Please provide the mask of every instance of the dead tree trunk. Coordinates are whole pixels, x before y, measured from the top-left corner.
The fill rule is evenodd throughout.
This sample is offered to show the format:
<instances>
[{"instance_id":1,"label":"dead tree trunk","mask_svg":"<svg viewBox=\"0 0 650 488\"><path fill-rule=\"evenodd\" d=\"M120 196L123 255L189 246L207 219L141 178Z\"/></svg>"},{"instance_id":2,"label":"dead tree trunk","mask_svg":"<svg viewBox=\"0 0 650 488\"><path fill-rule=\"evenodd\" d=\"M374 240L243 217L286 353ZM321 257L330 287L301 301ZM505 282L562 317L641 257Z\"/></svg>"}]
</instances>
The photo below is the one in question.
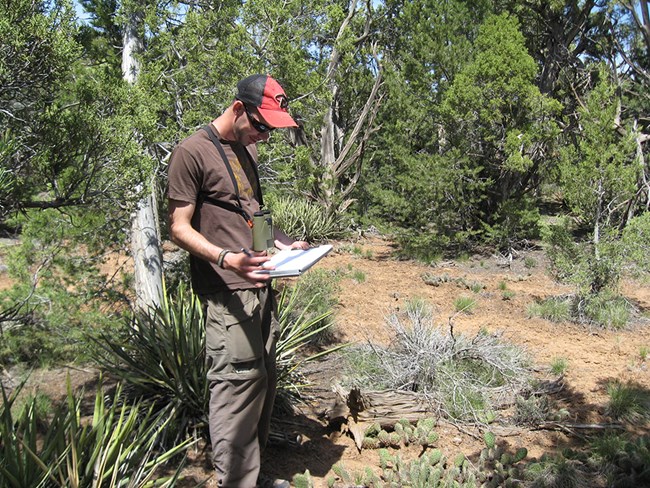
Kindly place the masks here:
<instances>
[{"instance_id":1,"label":"dead tree trunk","mask_svg":"<svg viewBox=\"0 0 650 488\"><path fill-rule=\"evenodd\" d=\"M321 133L320 161L310 161L314 167L321 167L323 176L311 193L311 197L323 205L331 213L343 212L352 202L349 198L361 175L362 164L368 139L375 130L374 124L382 99L380 92L382 81L381 61L373 45L372 49L376 71L373 85L360 112L355 117L356 121L350 130L346 130L343 121L341 91L336 75L342 62L342 54L339 46L340 42L347 34L352 20L358 13L358 0L350 0L347 16L340 25L331 53L326 76L326 84L331 94L330 104L324 117ZM359 48L369 40L372 12L368 10L365 31L356 38L354 45Z\"/></svg>"},{"instance_id":2,"label":"dead tree trunk","mask_svg":"<svg viewBox=\"0 0 650 488\"><path fill-rule=\"evenodd\" d=\"M373 424L379 424L383 430L392 431L398 420L406 420L414 424L420 419L433 416L439 416L433 405L424 401L417 393L397 390L369 391L362 392L358 389L354 388L347 393L341 387L335 387L337 397L335 403L328 409L325 416L331 424L339 422L345 425L342 431L348 431L354 439L358 449L361 449L366 430Z\"/></svg>"},{"instance_id":3,"label":"dead tree trunk","mask_svg":"<svg viewBox=\"0 0 650 488\"><path fill-rule=\"evenodd\" d=\"M162 254L160 242L160 233L157 212L155 178L151 177L150 181L138 184L136 191L144 195L138 203L131 230L131 243L134 266L136 302L136 308L140 310L147 310L162 305L163 291ZM143 43L140 35L143 15L141 11L130 12L124 31L123 42L122 70L124 78L131 86L136 83L140 69L140 63L136 55L143 50Z\"/></svg>"},{"instance_id":4,"label":"dead tree trunk","mask_svg":"<svg viewBox=\"0 0 650 488\"><path fill-rule=\"evenodd\" d=\"M431 406L422 401L422 397L414 392L393 390L381 391L370 391L362 392L357 389L352 389L347 396L347 404L352 418L358 423L378 423L383 429L392 429L399 420L404 419L414 423L432 413Z\"/></svg>"}]
</instances>

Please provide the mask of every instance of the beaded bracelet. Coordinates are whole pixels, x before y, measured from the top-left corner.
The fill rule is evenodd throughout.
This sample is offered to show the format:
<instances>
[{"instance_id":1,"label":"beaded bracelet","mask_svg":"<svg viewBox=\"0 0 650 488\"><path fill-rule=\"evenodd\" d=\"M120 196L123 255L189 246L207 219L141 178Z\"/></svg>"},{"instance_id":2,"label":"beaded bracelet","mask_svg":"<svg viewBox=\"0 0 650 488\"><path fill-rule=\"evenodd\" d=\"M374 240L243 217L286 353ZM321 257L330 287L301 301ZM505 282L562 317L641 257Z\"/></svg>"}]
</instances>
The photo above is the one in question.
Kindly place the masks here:
<instances>
[{"instance_id":1,"label":"beaded bracelet","mask_svg":"<svg viewBox=\"0 0 650 488\"><path fill-rule=\"evenodd\" d=\"M227 254L233 252L224 248L219 254L216 263L220 268L224 269L223 263L224 265L224 259Z\"/></svg>"}]
</instances>

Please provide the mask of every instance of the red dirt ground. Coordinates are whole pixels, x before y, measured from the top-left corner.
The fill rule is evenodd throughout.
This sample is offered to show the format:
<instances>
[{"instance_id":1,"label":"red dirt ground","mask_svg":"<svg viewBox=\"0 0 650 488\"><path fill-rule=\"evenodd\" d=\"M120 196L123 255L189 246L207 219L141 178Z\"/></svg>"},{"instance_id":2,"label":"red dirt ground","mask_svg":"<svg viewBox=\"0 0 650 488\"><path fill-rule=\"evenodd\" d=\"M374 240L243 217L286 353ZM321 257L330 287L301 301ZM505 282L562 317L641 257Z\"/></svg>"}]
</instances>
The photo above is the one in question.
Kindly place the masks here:
<instances>
[{"instance_id":1,"label":"red dirt ground","mask_svg":"<svg viewBox=\"0 0 650 488\"><path fill-rule=\"evenodd\" d=\"M391 244L375 237L354 242L336 243L334 252L316 266L344 271L336 318L337 329L342 341L386 343L391 340L389 328L385 326L385 316L414 298L425 299L437 312L436 323L445 326L453 315L454 331L472 336L481 328L503 333L503 338L524 348L542 370L557 358L565 358L569 364L560 398L570 414L567 422L588 423L609 422L604 415L607 400L607 384L612 381L634 382L650 390L650 359L642 360L640 350L650 348L650 326L645 318L632 328L624 331L605 331L567 323L559 324L527 316L527 307L537 299L570 293L571 289L557 284L546 273L546 260L541 250L522 253L510 259L503 256L473 257L467 260L439 263L434 266L393 259ZM349 434L332 429L320 417L318 408L300 406L297 416L283 424L282 428L302 434L302 446L297 449L272 445L265 451L263 469L270 474L289 480L296 474L309 470L316 488L326 488L334 463L342 463L350 473L360 473L366 466L378 470L378 452L371 450L358 450ZM580 446L581 432L538 430L502 435L497 440L509 449L527 447L531 459L567 446ZM449 459L460 451L469 456L476 455L485 445L469 429L462 432L453 426L443 424L437 428L440 438L438 445ZM454 314L454 301L461 295L472 295L471 290L460 288L454 278L485 285L472 314ZM624 293L648 317L650 310L650 287L643 283L624 282ZM211 474L206 454L200 454L186 472L196 480ZM427 285L422 278L423 273L452 278L438 286ZM401 457L406 460L420 455L420 449L402 448ZM510 300L504 300L499 286L503 282L515 294ZM337 381L334 371L328 385L317 385L326 389ZM638 427L639 433L650 434L650 426ZM366 277L362 282L355 281L354 275Z\"/></svg>"},{"instance_id":2,"label":"red dirt ground","mask_svg":"<svg viewBox=\"0 0 650 488\"><path fill-rule=\"evenodd\" d=\"M546 272L546 260L540 250L517 254L510 259L503 256L485 256L441 263L431 266L410 261L398 261L393 258L390 244L378 238L362 238L355 242L335 243L335 250L316 266L345 271L335 321L342 341L386 343L392 339L384 317L413 298L424 299L433 306L437 314L436 323L445 326L453 315L454 332L473 335L481 328L503 333L502 338L523 347L541 369L547 368L555 358L565 358L569 365L559 397L569 412L568 422L606 423L607 386L611 381L632 382L650 390L650 358L642 359L641 351L650 349L650 287L643 283L627 281L622 285L625 296L641 310L642 315L634 326L624 331L601 330L567 323L557 324L538 318L529 318L525 310L536 299L570 293L571 289L555 283ZM378 470L378 453L372 450L358 450L350 436L331 428L319 416L321 406L300 405L294 418L283 419L276 427L302 435L299 449L272 445L264 453L263 469L269 474L290 480L296 474L309 470L317 488L326 487L326 478L333 476L332 465L342 463L349 472L361 472L367 465ZM569 446L580 446L582 432L538 430L498 436L498 440L509 448L527 447L530 459ZM475 456L483 446L471 429L460 430L451 425L443 424L436 428L441 438L438 445L449 459L459 452ZM211 476L207 451L199 450L191 454L183 486L190 486ZM42 386L53 385L64 387L66 371L35 372L32 379ZM472 314L454 314L454 301L462 295L473 295L477 304ZM460 287L454 278L464 278L466 282L478 282L485 286L478 295ZM336 370L319 374L320 389L329 389L336 381ZM427 285L421 277L425 274L452 278L437 286ZM78 382L91 381L92 371L73 370ZM401 450L402 459L415 458L421 451L409 448ZM515 294L509 299L503 299L502 283ZM638 434L650 434L650 425L636 427Z\"/></svg>"}]
</instances>

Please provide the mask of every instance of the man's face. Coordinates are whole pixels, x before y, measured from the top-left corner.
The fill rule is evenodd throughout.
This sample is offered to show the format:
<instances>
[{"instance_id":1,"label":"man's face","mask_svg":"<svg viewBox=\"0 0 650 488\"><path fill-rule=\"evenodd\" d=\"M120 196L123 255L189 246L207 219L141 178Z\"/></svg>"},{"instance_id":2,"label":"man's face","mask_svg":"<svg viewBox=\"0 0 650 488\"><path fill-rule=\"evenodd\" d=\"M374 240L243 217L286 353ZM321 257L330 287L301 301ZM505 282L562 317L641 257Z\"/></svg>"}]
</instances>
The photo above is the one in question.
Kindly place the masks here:
<instances>
[{"instance_id":1,"label":"man's face","mask_svg":"<svg viewBox=\"0 0 650 488\"><path fill-rule=\"evenodd\" d=\"M248 107L241 102L237 108L237 117L235 121L234 132L237 139L242 145L247 145L268 140L270 133L274 128L267 124L261 116L255 107Z\"/></svg>"}]
</instances>

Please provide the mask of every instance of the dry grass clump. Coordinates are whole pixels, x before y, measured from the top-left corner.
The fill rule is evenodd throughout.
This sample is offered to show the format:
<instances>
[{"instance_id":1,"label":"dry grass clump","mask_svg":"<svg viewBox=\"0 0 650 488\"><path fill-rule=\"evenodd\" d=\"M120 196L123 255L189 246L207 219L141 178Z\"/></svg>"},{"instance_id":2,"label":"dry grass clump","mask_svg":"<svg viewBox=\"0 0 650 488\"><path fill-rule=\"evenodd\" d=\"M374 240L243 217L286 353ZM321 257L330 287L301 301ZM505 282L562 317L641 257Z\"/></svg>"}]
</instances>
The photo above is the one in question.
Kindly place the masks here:
<instances>
[{"instance_id":1,"label":"dry grass clump","mask_svg":"<svg viewBox=\"0 0 650 488\"><path fill-rule=\"evenodd\" d=\"M372 344L360 347L348 353L349 381L353 386L371 389L394 389L418 392L443 414L450 418L487 424L495 418L495 411L503 405L512 404L519 393L528 388L532 377L529 359L523 350L502 340L501 335L482 330L472 337L454 333L452 324L447 328L434 324L431 306L422 301L411 301L404 311L391 313L386 319L388 327L392 329L395 338L391 345L385 348Z\"/></svg>"}]
</instances>

